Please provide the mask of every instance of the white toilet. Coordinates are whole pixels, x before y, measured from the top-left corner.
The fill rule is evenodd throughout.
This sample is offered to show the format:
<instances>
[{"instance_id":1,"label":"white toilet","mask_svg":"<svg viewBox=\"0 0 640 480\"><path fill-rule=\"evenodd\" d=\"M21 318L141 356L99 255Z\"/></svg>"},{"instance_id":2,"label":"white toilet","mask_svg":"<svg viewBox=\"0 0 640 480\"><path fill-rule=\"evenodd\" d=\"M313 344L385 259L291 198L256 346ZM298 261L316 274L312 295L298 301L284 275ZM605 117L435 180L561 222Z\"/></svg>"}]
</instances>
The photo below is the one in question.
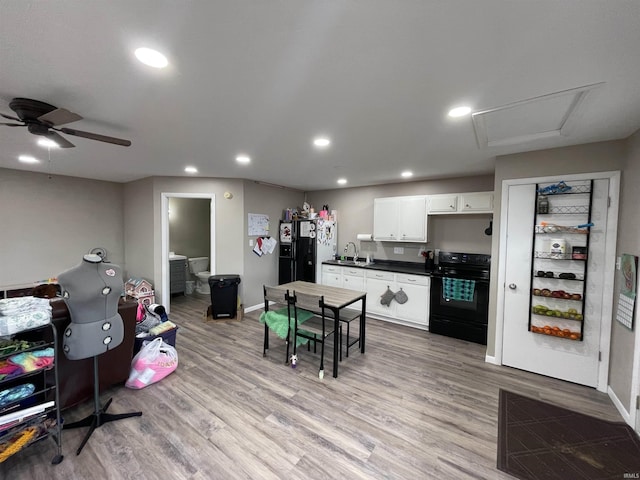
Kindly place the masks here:
<instances>
[{"instance_id":1,"label":"white toilet","mask_svg":"<svg viewBox=\"0 0 640 480\"><path fill-rule=\"evenodd\" d=\"M188 258L189 270L197 278L196 287L196 292L201 294L210 295L210 289L208 279L211 274L207 269L209 265L209 257L193 257L195 258Z\"/></svg>"}]
</instances>

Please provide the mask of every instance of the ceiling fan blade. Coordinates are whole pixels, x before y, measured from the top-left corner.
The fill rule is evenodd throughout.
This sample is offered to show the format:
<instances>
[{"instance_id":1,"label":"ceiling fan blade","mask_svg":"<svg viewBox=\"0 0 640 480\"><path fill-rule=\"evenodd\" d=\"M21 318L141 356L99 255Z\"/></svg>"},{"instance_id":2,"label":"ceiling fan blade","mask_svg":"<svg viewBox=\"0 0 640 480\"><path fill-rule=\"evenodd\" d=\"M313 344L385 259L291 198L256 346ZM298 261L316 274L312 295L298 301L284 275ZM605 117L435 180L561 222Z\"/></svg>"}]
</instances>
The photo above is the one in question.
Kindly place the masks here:
<instances>
[{"instance_id":1,"label":"ceiling fan blade","mask_svg":"<svg viewBox=\"0 0 640 480\"><path fill-rule=\"evenodd\" d=\"M1 116L7 119L17 121L21 121L20 119L12 116L1 113L0 112L0 116Z\"/></svg>"},{"instance_id":2,"label":"ceiling fan blade","mask_svg":"<svg viewBox=\"0 0 640 480\"><path fill-rule=\"evenodd\" d=\"M59 108L38 117L38 120L54 126L61 125L77 121L82 119L83 117L75 113L63 108Z\"/></svg>"},{"instance_id":3,"label":"ceiling fan blade","mask_svg":"<svg viewBox=\"0 0 640 480\"><path fill-rule=\"evenodd\" d=\"M58 130L66 134L104 142L123 146L127 147L131 145L131 141L97 134L68 128L62 128Z\"/></svg>"},{"instance_id":4,"label":"ceiling fan blade","mask_svg":"<svg viewBox=\"0 0 640 480\"><path fill-rule=\"evenodd\" d=\"M2 125L14 127L23 127L27 125L21 124L12 123L0 122L0 125Z\"/></svg>"},{"instance_id":5,"label":"ceiling fan blade","mask_svg":"<svg viewBox=\"0 0 640 480\"><path fill-rule=\"evenodd\" d=\"M45 137L51 140L57 144L60 148L71 148L75 147L75 145L57 133L52 131L49 131L45 136L44 134Z\"/></svg>"}]
</instances>

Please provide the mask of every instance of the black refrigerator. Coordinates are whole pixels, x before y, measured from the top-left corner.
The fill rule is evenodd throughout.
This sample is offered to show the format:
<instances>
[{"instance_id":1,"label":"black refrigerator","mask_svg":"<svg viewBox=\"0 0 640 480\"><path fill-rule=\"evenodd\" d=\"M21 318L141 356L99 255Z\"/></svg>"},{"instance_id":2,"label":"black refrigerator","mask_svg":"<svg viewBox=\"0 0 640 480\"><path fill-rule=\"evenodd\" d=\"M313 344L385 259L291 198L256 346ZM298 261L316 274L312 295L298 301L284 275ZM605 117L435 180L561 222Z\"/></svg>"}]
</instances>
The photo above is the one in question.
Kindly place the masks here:
<instances>
[{"instance_id":1,"label":"black refrigerator","mask_svg":"<svg viewBox=\"0 0 640 480\"><path fill-rule=\"evenodd\" d=\"M302 219L304 220L281 221L279 231L280 242L279 251L279 266L278 283L283 284L298 280L316 283L321 283L321 265L323 261L335 258L337 243L337 228L334 221L322 219Z\"/></svg>"}]
</instances>

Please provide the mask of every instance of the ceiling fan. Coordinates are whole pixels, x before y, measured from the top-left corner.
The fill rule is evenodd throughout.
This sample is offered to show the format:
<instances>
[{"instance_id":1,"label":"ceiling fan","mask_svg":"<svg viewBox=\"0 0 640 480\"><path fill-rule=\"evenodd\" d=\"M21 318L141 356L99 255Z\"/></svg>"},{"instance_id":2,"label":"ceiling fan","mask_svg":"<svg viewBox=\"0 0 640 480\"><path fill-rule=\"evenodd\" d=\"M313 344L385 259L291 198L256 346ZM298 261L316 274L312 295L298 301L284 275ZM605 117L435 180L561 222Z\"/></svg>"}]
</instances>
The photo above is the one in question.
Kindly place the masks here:
<instances>
[{"instance_id":1,"label":"ceiling fan","mask_svg":"<svg viewBox=\"0 0 640 480\"><path fill-rule=\"evenodd\" d=\"M30 133L43 136L53 141L61 148L69 148L76 146L57 132L61 132L65 134L128 147L132 141L64 127L58 129L57 126L81 120L83 117L66 109L56 107L41 101L24 98L14 98L8 105L16 114L18 118L0 113L2 117L19 123L0 122L0 124L12 127L27 127Z\"/></svg>"}]
</instances>

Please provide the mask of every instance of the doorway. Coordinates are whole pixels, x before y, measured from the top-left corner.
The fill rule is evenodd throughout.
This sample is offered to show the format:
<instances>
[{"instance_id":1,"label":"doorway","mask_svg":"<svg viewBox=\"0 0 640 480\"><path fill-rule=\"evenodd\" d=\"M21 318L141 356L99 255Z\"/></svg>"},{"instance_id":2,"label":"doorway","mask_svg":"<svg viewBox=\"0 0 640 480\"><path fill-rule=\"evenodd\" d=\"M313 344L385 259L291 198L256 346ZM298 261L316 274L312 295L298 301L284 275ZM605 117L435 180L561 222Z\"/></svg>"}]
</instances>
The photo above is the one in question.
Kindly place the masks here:
<instances>
[{"instance_id":1,"label":"doorway","mask_svg":"<svg viewBox=\"0 0 640 480\"><path fill-rule=\"evenodd\" d=\"M161 223L162 236L161 245L162 265L161 269L162 279L161 291L163 304L170 313L171 292L169 256L172 250L171 231L172 218L170 204L174 199L180 203L174 202L174 206L180 204L182 214L189 209L189 199L195 200L194 207L203 201L208 202L208 212L205 208L204 216L209 218L199 219L208 223L210 227L208 232L209 242L205 247L195 247L193 251L184 238L179 239L178 245L183 245L183 251L174 251L174 253L189 257L198 256L209 256L209 271L215 274L216 269L215 246L215 195L210 193L161 193L161 206L162 210ZM191 222L198 222L198 219L191 219ZM205 250L204 255L197 252ZM174 208L174 218L177 213ZM193 208L194 213L199 208Z\"/></svg>"},{"instance_id":2,"label":"doorway","mask_svg":"<svg viewBox=\"0 0 640 480\"><path fill-rule=\"evenodd\" d=\"M503 182L500 242L506 247L501 249L500 266L498 276L498 303L501 307L498 312L496 326L496 358L504 365L596 388L604 392L607 388L613 291L605 285L613 285L616 242L616 229L619 187L619 172L604 172L595 174L573 175L563 180L571 181L594 180L593 205L593 223L589 253L589 274L586 289L588 293L582 340L577 341L545 335L537 335L529 326L531 314L529 302L532 294L532 260L536 184L553 183L558 181L557 177L515 180Z\"/></svg>"}]
</instances>

